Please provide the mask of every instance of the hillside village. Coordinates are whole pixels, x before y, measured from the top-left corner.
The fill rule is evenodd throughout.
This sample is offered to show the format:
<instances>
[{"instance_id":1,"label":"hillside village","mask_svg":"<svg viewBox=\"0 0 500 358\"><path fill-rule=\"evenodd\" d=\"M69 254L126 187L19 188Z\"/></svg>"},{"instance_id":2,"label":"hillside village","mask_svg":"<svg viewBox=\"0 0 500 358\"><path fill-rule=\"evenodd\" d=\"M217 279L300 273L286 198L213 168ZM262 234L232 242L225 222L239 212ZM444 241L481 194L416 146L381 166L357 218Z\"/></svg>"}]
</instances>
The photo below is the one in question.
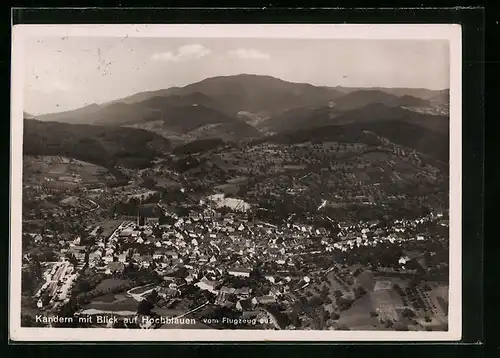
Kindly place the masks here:
<instances>
[{"instance_id":1,"label":"hillside village","mask_svg":"<svg viewBox=\"0 0 500 358\"><path fill-rule=\"evenodd\" d=\"M88 327L163 329L219 329L444 331L448 330L449 252L449 90L386 88L373 89L328 87L288 82L268 76L240 75L209 78L187 86L141 93L117 101L34 117L24 115L22 222L22 325L26 327Z\"/></svg>"},{"instance_id":2,"label":"hillside village","mask_svg":"<svg viewBox=\"0 0 500 358\"><path fill-rule=\"evenodd\" d=\"M401 329L442 329L446 323L446 291L447 263L448 225L446 213L433 212L413 219L375 220L343 223L326 216L321 206L301 220L290 216L280 224L256 217L251 205L239 199L225 201L225 194L202 196L189 193L189 189L177 188L181 201L167 204L160 200L154 203L156 216L146 217L138 213L124 220L114 213L106 225L91 224L104 213L99 203L122 196L128 200L157 200L155 190L124 188L112 195L107 187L85 189L87 200L78 205L83 198L81 194L69 196L79 198L69 210L59 211L71 202L64 199L57 205L31 213L50 219L53 224L44 226L41 233L33 232L35 222L23 235L36 246L35 252L51 251L53 258L45 259L39 255L27 253L23 259L28 270L34 265L49 265L38 281L39 288L34 294L33 305L43 312L73 311L73 315L137 316L142 301L155 300L149 315L170 313L166 316L191 312L188 316L206 326L218 328L232 325L221 320L225 317L254 322L250 328L299 329L356 329L356 325L341 323L359 303L366 312L360 324L363 328L369 320L371 329L390 329L394 323ZM66 218L75 215L90 224L58 230ZM50 204L50 190L37 188L46 194L32 197ZM331 225L319 225L314 221L319 215Z\"/></svg>"}]
</instances>

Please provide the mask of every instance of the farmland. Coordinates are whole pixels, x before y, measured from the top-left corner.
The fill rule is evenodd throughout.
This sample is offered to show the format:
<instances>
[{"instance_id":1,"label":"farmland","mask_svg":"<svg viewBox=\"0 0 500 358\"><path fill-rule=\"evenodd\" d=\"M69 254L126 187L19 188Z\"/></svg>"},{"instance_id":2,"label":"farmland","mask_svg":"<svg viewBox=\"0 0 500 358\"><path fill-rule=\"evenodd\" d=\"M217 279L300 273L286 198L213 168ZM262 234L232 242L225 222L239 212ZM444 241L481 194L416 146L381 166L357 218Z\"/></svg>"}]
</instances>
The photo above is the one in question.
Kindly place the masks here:
<instances>
[{"instance_id":1,"label":"farmland","mask_svg":"<svg viewBox=\"0 0 500 358\"><path fill-rule=\"evenodd\" d=\"M131 284L130 283L129 281L115 278L106 278L98 284L95 290L105 292L109 292L120 288L124 288Z\"/></svg>"},{"instance_id":2,"label":"farmland","mask_svg":"<svg viewBox=\"0 0 500 358\"><path fill-rule=\"evenodd\" d=\"M135 299L121 295L107 295L94 298L90 303L82 306L82 309L96 309L106 311L132 311L136 312L138 307L138 303ZM111 301L111 297L115 298ZM107 301L103 301L104 298Z\"/></svg>"}]
</instances>

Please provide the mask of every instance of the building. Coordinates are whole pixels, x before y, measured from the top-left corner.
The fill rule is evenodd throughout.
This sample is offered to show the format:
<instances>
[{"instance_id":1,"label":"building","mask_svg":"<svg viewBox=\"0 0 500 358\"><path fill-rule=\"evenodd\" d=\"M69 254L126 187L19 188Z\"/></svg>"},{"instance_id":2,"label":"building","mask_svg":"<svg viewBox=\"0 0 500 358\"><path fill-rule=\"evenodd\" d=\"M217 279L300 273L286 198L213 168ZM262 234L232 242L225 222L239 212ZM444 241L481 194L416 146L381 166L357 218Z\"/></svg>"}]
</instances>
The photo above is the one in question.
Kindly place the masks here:
<instances>
[{"instance_id":1,"label":"building","mask_svg":"<svg viewBox=\"0 0 500 358\"><path fill-rule=\"evenodd\" d=\"M272 287L270 290L269 295L275 298L276 299L282 295L281 291L280 290L278 287Z\"/></svg>"},{"instance_id":2,"label":"building","mask_svg":"<svg viewBox=\"0 0 500 358\"><path fill-rule=\"evenodd\" d=\"M242 277L249 277L252 270L244 268L232 268L228 269L228 274L233 276Z\"/></svg>"},{"instance_id":3,"label":"building","mask_svg":"<svg viewBox=\"0 0 500 358\"><path fill-rule=\"evenodd\" d=\"M276 281L274 276L272 275L265 275L265 279L274 284Z\"/></svg>"},{"instance_id":4,"label":"building","mask_svg":"<svg viewBox=\"0 0 500 358\"><path fill-rule=\"evenodd\" d=\"M249 298L251 293L251 289L248 287L241 287L243 288L236 289L234 293L239 297L242 298Z\"/></svg>"},{"instance_id":5,"label":"building","mask_svg":"<svg viewBox=\"0 0 500 358\"><path fill-rule=\"evenodd\" d=\"M219 284L219 282L217 281L211 281L206 278L203 278L194 285L202 290L206 290L212 293L217 293L217 291L216 289Z\"/></svg>"},{"instance_id":6,"label":"building","mask_svg":"<svg viewBox=\"0 0 500 358\"><path fill-rule=\"evenodd\" d=\"M219 291L215 301L215 304L223 306L224 305L228 302L230 302L234 300L234 293L235 289L234 288L222 287Z\"/></svg>"},{"instance_id":7,"label":"building","mask_svg":"<svg viewBox=\"0 0 500 358\"><path fill-rule=\"evenodd\" d=\"M254 304L252 300L250 299L242 299L238 301L236 305L236 309L240 311L249 311L254 309Z\"/></svg>"},{"instance_id":8,"label":"building","mask_svg":"<svg viewBox=\"0 0 500 358\"><path fill-rule=\"evenodd\" d=\"M252 303L255 305L262 304L269 304L274 303L276 302L276 298L273 296L261 296L259 297L255 297L252 299Z\"/></svg>"},{"instance_id":9,"label":"building","mask_svg":"<svg viewBox=\"0 0 500 358\"><path fill-rule=\"evenodd\" d=\"M176 297L179 293L179 292L176 288L166 287L162 286L157 288L158 295L163 298L172 298Z\"/></svg>"}]
</instances>

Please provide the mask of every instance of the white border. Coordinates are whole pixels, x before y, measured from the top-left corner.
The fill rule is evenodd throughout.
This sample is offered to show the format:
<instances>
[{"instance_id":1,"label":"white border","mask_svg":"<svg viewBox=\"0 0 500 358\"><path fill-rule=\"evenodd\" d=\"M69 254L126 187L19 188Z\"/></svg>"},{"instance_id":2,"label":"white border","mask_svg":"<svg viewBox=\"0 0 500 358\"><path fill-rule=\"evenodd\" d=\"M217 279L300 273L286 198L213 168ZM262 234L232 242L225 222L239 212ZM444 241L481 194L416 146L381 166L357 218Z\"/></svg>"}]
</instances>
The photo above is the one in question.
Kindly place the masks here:
<instances>
[{"instance_id":1,"label":"white border","mask_svg":"<svg viewBox=\"0 0 500 358\"><path fill-rule=\"evenodd\" d=\"M461 75L462 69L461 26L456 24L435 25L427 24L406 25L372 24L270 25L177 25L15 25L12 32L11 123L11 191L10 312L9 338L14 341L185 341L219 342L224 341L381 341L455 341L461 339L462 326L461 237L461 164L462 135L461 100ZM381 39L448 40L450 51L450 247L449 332L328 331L283 331L201 330L182 329L168 330L136 330L68 328L20 328L21 296L21 261L22 255L21 234L23 109L23 49L23 39L32 36L130 37L193 38L265 38L338 39Z\"/></svg>"}]
</instances>

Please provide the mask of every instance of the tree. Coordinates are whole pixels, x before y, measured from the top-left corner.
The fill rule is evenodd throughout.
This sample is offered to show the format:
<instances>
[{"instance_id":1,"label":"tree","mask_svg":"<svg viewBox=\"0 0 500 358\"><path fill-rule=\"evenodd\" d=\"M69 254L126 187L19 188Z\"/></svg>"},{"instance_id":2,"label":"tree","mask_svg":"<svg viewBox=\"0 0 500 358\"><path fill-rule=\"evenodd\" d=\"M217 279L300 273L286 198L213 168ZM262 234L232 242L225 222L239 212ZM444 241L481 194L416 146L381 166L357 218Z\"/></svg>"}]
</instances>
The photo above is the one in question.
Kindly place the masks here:
<instances>
[{"instance_id":1,"label":"tree","mask_svg":"<svg viewBox=\"0 0 500 358\"><path fill-rule=\"evenodd\" d=\"M290 314L290 321L292 325L296 327L300 327L301 323L301 322L300 318L297 313L293 312L291 313Z\"/></svg>"},{"instance_id":2,"label":"tree","mask_svg":"<svg viewBox=\"0 0 500 358\"><path fill-rule=\"evenodd\" d=\"M365 294L366 294L366 290L361 286L359 286L354 290L355 296L356 298L360 298L361 297Z\"/></svg>"},{"instance_id":3,"label":"tree","mask_svg":"<svg viewBox=\"0 0 500 358\"><path fill-rule=\"evenodd\" d=\"M397 331L407 331L409 330L408 326L400 322L398 322L394 324L394 329Z\"/></svg>"},{"instance_id":4,"label":"tree","mask_svg":"<svg viewBox=\"0 0 500 358\"><path fill-rule=\"evenodd\" d=\"M49 304L52 297L50 295L48 291L46 291L42 294L41 298L43 307Z\"/></svg>"},{"instance_id":5,"label":"tree","mask_svg":"<svg viewBox=\"0 0 500 358\"><path fill-rule=\"evenodd\" d=\"M62 305L57 314L60 316L65 317L73 317L79 307L76 298L72 298L66 303ZM76 327L77 320L73 320L73 322L61 322L56 325L59 327Z\"/></svg>"},{"instance_id":6,"label":"tree","mask_svg":"<svg viewBox=\"0 0 500 358\"><path fill-rule=\"evenodd\" d=\"M76 258L74 254L70 253L68 253L67 256L68 261L74 266L78 266L79 262L77 258Z\"/></svg>"},{"instance_id":7,"label":"tree","mask_svg":"<svg viewBox=\"0 0 500 358\"><path fill-rule=\"evenodd\" d=\"M162 210L160 217L159 215L158 223L159 225L163 225L168 224L168 220L164 213L163 212Z\"/></svg>"},{"instance_id":8,"label":"tree","mask_svg":"<svg viewBox=\"0 0 500 358\"><path fill-rule=\"evenodd\" d=\"M323 301L321 297L319 296L314 296L309 300L309 304L313 307L317 307L322 305L323 303Z\"/></svg>"},{"instance_id":9,"label":"tree","mask_svg":"<svg viewBox=\"0 0 500 358\"><path fill-rule=\"evenodd\" d=\"M337 299L343 296L342 292L340 290L336 290L334 293L335 298L337 298Z\"/></svg>"},{"instance_id":10,"label":"tree","mask_svg":"<svg viewBox=\"0 0 500 358\"><path fill-rule=\"evenodd\" d=\"M32 294L34 290L36 284L35 279L33 275L30 271L23 270L22 273L22 292L29 293L27 294Z\"/></svg>"},{"instance_id":11,"label":"tree","mask_svg":"<svg viewBox=\"0 0 500 358\"><path fill-rule=\"evenodd\" d=\"M405 308L402 312L402 316L406 318L416 317L415 316L415 315L414 311L408 308Z\"/></svg>"},{"instance_id":12,"label":"tree","mask_svg":"<svg viewBox=\"0 0 500 358\"><path fill-rule=\"evenodd\" d=\"M149 300L145 299L143 299L139 304L137 311L138 314L141 315L149 315L151 314L151 310L155 307L154 306Z\"/></svg>"},{"instance_id":13,"label":"tree","mask_svg":"<svg viewBox=\"0 0 500 358\"><path fill-rule=\"evenodd\" d=\"M342 311L346 310L350 308L352 304L352 301L349 299L343 298L341 297L336 300L337 307Z\"/></svg>"},{"instance_id":14,"label":"tree","mask_svg":"<svg viewBox=\"0 0 500 358\"><path fill-rule=\"evenodd\" d=\"M139 226L144 226L145 224L145 217L141 215L139 218Z\"/></svg>"},{"instance_id":15,"label":"tree","mask_svg":"<svg viewBox=\"0 0 500 358\"><path fill-rule=\"evenodd\" d=\"M38 322L30 316L25 314L22 314L21 317L21 327L44 327L44 324L39 322Z\"/></svg>"}]
</instances>

